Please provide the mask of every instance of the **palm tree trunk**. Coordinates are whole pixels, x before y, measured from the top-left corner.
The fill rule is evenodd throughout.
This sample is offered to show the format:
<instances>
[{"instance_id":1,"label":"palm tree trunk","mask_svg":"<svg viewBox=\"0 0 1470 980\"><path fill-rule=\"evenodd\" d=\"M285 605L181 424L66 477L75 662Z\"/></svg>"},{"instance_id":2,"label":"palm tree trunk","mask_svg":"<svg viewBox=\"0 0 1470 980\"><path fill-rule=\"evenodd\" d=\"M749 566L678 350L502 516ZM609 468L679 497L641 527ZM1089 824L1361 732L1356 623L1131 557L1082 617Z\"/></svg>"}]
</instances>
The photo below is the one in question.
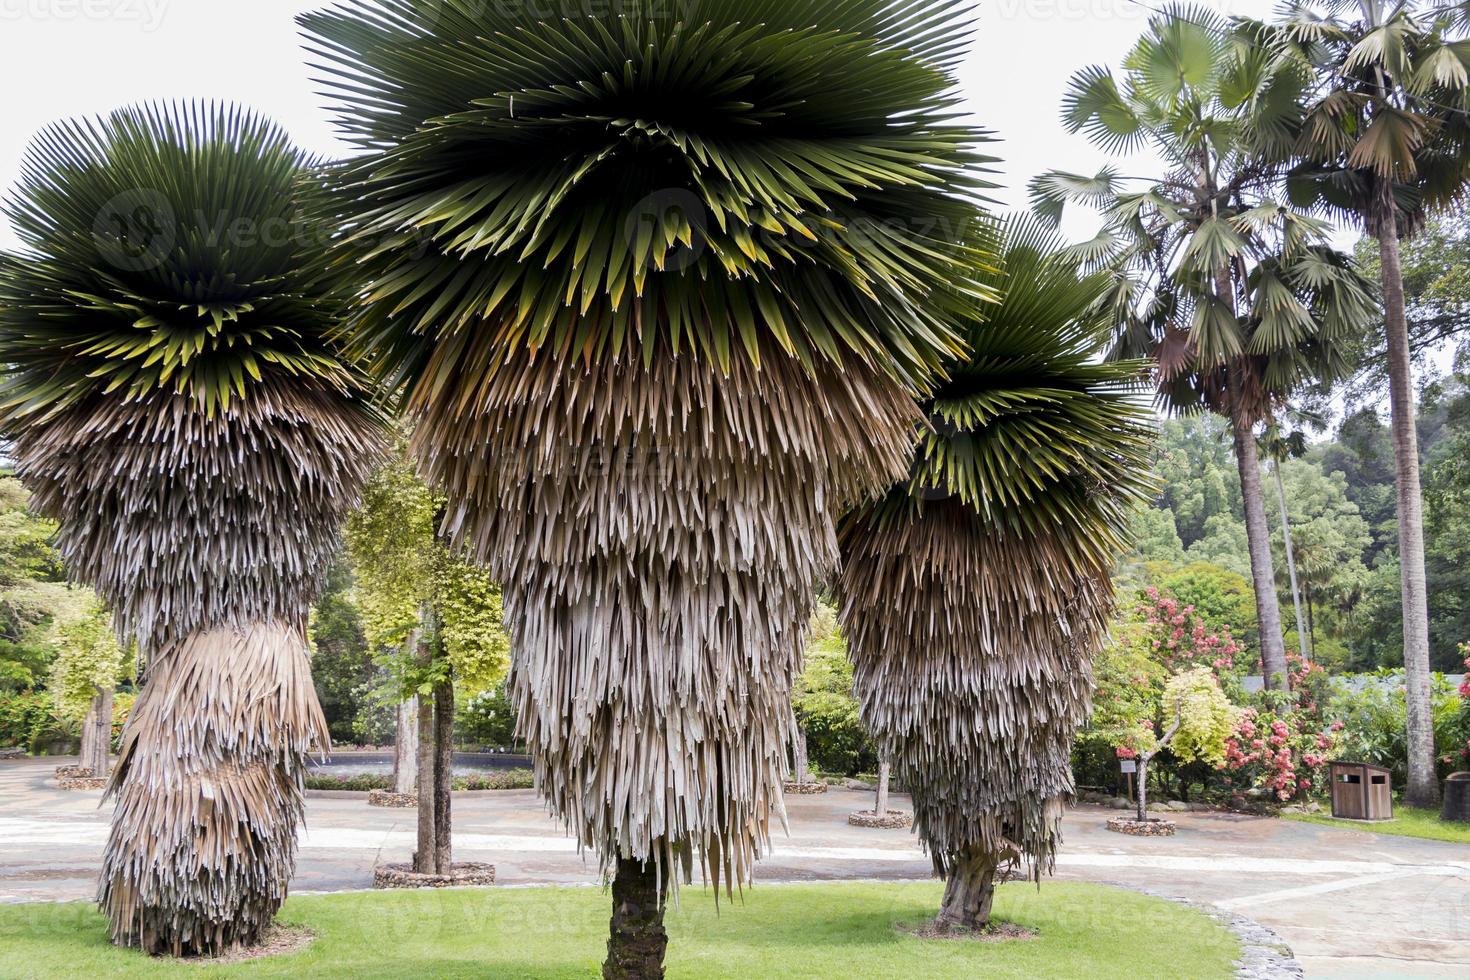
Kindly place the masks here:
<instances>
[{"instance_id":1,"label":"palm tree trunk","mask_svg":"<svg viewBox=\"0 0 1470 980\"><path fill-rule=\"evenodd\" d=\"M109 688L99 691L93 699L83 723L82 731L80 767L91 771L95 777L105 777L108 773L112 734L113 690Z\"/></svg>"},{"instance_id":2,"label":"palm tree trunk","mask_svg":"<svg viewBox=\"0 0 1470 980\"><path fill-rule=\"evenodd\" d=\"M810 777L808 751L805 731L793 715L792 728L794 775L794 782L798 785L804 786Z\"/></svg>"},{"instance_id":3,"label":"palm tree trunk","mask_svg":"<svg viewBox=\"0 0 1470 980\"><path fill-rule=\"evenodd\" d=\"M1408 333L1394 199L1391 182L1380 179L1375 214L1381 262L1390 391L1391 423L1396 469L1398 532L1401 574L1405 679L1407 710L1408 783L1403 801L1410 806L1434 807L1440 799L1434 764L1434 738L1430 699L1430 658L1422 499Z\"/></svg>"},{"instance_id":4,"label":"palm tree trunk","mask_svg":"<svg viewBox=\"0 0 1470 980\"><path fill-rule=\"evenodd\" d=\"M1299 586L1289 523L1289 514L1279 460L1273 466L1280 508L1283 532L1284 552L1287 564L1294 609L1296 629L1298 633L1299 649L1303 661L1310 659L1310 649L1308 643L1309 626L1303 617L1303 605Z\"/></svg>"},{"instance_id":5,"label":"palm tree trunk","mask_svg":"<svg viewBox=\"0 0 1470 980\"><path fill-rule=\"evenodd\" d=\"M612 888L613 906L606 960L602 968L604 980L661 980L664 976L663 961L668 941L667 933L663 924L667 890L667 881L652 862L646 863L627 858L618 858Z\"/></svg>"},{"instance_id":6,"label":"palm tree trunk","mask_svg":"<svg viewBox=\"0 0 1470 980\"><path fill-rule=\"evenodd\" d=\"M936 925L941 931L972 932L984 929L989 924L996 884L995 878L999 865L998 857L975 844L949 859L945 892Z\"/></svg>"},{"instance_id":7,"label":"palm tree trunk","mask_svg":"<svg viewBox=\"0 0 1470 980\"><path fill-rule=\"evenodd\" d=\"M879 762L876 792L875 808L874 812L876 817L881 819L887 816L888 810L889 783L890 779L890 762L884 757Z\"/></svg>"},{"instance_id":8,"label":"palm tree trunk","mask_svg":"<svg viewBox=\"0 0 1470 980\"><path fill-rule=\"evenodd\" d=\"M111 920L113 942L157 954L214 956L260 940L286 896L295 857L297 828L303 815L304 778L308 752L328 747L327 727L313 685L304 625L276 621L201 631L160 650L149 662L147 683L130 716L108 792L117 801L103 863L97 900Z\"/></svg>"},{"instance_id":9,"label":"palm tree trunk","mask_svg":"<svg viewBox=\"0 0 1470 980\"><path fill-rule=\"evenodd\" d=\"M1239 474L1258 619L1262 657L1266 687L1288 691L1288 675L1270 542L1255 440L1251 425L1236 413L1230 417ZM1238 382L1231 378L1232 396L1238 391Z\"/></svg>"},{"instance_id":10,"label":"palm tree trunk","mask_svg":"<svg viewBox=\"0 0 1470 980\"><path fill-rule=\"evenodd\" d=\"M419 699L416 695L398 704L396 712L394 754L394 793L404 795L417 794L418 752Z\"/></svg>"}]
</instances>

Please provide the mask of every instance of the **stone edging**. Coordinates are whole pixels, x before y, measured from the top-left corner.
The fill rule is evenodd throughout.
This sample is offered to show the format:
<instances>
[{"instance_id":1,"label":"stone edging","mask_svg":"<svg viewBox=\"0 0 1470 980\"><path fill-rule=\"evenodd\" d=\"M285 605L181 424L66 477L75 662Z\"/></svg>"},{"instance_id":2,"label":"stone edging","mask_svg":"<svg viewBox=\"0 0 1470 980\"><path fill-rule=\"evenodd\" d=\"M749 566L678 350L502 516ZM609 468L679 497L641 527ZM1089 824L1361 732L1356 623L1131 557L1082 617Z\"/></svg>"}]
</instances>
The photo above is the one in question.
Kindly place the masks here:
<instances>
[{"instance_id":1,"label":"stone edging","mask_svg":"<svg viewBox=\"0 0 1470 980\"><path fill-rule=\"evenodd\" d=\"M888 810L886 816L880 817L872 809L849 814L847 821L849 825L858 827L874 829L901 829L906 828L910 825L912 818L908 812L897 810Z\"/></svg>"},{"instance_id":2,"label":"stone edging","mask_svg":"<svg viewBox=\"0 0 1470 980\"><path fill-rule=\"evenodd\" d=\"M1107 820L1106 825L1107 830L1137 837L1154 837L1173 836L1176 832L1177 824L1171 821L1153 818L1143 821L1127 817L1114 817Z\"/></svg>"},{"instance_id":3,"label":"stone edging","mask_svg":"<svg viewBox=\"0 0 1470 980\"><path fill-rule=\"evenodd\" d=\"M421 874L413 871L411 865L405 863L379 864L374 869L374 889L433 888L475 886L486 886L495 884L495 866L490 864L475 862L457 862L452 865L451 873L447 875Z\"/></svg>"},{"instance_id":4,"label":"stone edging","mask_svg":"<svg viewBox=\"0 0 1470 980\"><path fill-rule=\"evenodd\" d=\"M383 789L373 789L367 795L367 801L370 806L393 808L416 808L418 804L418 798L416 794L402 794Z\"/></svg>"},{"instance_id":5,"label":"stone edging","mask_svg":"<svg viewBox=\"0 0 1470 980\"><path fill-rule=\"evenodd\" d=\"M817 781L811 781L800 784L788 781L783 784L784 793L800 795L809 795L825 793L828 791L828 786L825 782Z\"/></svg>"},{"instance_id":6,"label":"stone edging","mask_svg":"<svg viewBox=\"0 0 1470 980\"><path fill-rule=\"evenodd\" d=\"M1305 973L1289 945L1270 928L1252 919L1212 905L1195 902L1149 889L1116 882L1106 882L1111 885L1154 897L1168 900L1199 912L1229 929L1242 945L1241 958L1234 963L1236 980L1303 980Z\"/></svg>"}]
</instances>

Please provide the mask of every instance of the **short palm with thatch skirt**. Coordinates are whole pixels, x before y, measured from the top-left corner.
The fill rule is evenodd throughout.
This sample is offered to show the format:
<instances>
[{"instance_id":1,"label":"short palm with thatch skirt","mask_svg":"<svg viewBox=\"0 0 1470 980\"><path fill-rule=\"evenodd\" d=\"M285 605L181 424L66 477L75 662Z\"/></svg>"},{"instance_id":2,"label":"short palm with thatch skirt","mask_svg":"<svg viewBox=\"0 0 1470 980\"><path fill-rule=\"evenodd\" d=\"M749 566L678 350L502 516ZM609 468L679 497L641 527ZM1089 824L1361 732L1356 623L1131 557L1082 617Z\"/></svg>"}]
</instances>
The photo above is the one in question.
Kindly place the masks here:
<instances>
[{"instance_id":1,"label":"short palm with thatch skirt","mask_svg":"<svg viewBox=\"0 0 1470 980\"><path fill-rule=\"evenodd\" d=\"M922 438L910 477L877 504L845 516L839 531L843 558L841 620L847 633L863 720L892 759L895 774L912 793L915 828L947 885L937 925L956 932L986 927L997 878L1024 861L1038 877L1053 861L1064 800L1073 792L1069 748L1091 702L1091 662L1113 607L1109 572L1147 467L1148 434L1134 394L1137 365L1102 363L1098 355L1108 322L1095 303L1107 286L1102 276L1082 277L1049 234L1018 218L1000 227L1001 268L986 277L1003 292L1000 305L974 309L966 331L972 348L926 405L932 427Z\"/></svg>"},{"instance_id":2,"label":"short palm with thatch skirt","mask_svg":"<svg viewBox=\"0 0 1470 980\"><path fill-rule=\"evenodd\" d=\"M445 532L500 581L513 652L511 686L540 791L615 879L607 975L661 976L664 888L698 868L718 885L747 879L780 799L791 696L817 583L837 562L832 512L902 478L918 416L912 393L960 343L926 298L950 282L965 289L970 265L953 243L971 217L975 133L955 123L947 97L966 29L955 2L708 0L570 4L548 18L535 5L352 0L302 20L348 131L365 152L340 170L344 277L362 277L363 301L349 328L384 379L404 387L421 472L449 498Z\"/></svg>"},{"instance_id":3,"label":"short palm with thatch skirt","mask_svg":"<svg viewBox=\"0 0 1470 980\"><path fill-rule=\"evenodd\" d=\"M294 862L306 754L328 738L312 682L305 630L308 608L343 517L374 458L382 426L353 378L322 340L341 309L303 259L324 242L301 222L301 177L310 164L279 129L248 113L222 106L123 110L101 121L57 125L37 137L9 215L24 246L0 278L0 343L7 368L0 417L21 475L44 510L60 522L59 542L70 574L97 588L143 657L147 683L129 718L109 791L117 800L98 893L116 941L156 953L211 954L258 940L284 898Z\"/></svg>"}]
</instances>

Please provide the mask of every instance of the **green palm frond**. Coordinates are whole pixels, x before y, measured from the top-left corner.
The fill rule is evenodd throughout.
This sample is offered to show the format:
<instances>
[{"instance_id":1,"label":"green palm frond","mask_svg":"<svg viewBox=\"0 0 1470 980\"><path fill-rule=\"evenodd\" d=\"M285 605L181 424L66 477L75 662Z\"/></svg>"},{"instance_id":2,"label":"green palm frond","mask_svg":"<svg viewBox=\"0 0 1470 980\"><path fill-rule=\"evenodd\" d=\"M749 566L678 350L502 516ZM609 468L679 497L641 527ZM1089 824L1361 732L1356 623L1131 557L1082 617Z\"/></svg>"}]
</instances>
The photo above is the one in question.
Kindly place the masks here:
<instances>
[{"instance_id":1,"label":"green palm frond","mask_svg":"<svg viewBox=\"0 0 1470 980\"><path fill-rule=\"evenodd\" d=\"M300 19L345 133L366 154L331 173L346 231L335 261L364 290L348 334L379 376L422 397L480 378L490 363L544 347L585 359L691 351L728 369L734 356L757 362L769 343L808 366L852 358L919 385L961 346L927 300L932 291L964 281L976 259L952 244L967 237L986 161L974 148L985 136L961 123L949 73L966 35L965 4L954 0L907 5L878 0L831 3L754 0L629 1L616 16L596 9L546 19L532 6L413 0L353 0Z\"/></svg>"},{"instance_id":2,"label":"green palm frond","mask_svg":"<svg viewBox=\"0 0 1470 980\"><path fill-rule=\"evenodd\" d=\"M0 389L0 419L7 424L61 412L94 394L139 400L160 392L185 395L213 416L268 377L291 378L348 392L354 383L324 339L340 319L341 302L323 287L308 258L328 240L303 214L301 176L311 163L278 127L238 107L194 105L129 107L100 120L57 123L37 136L25 161L20 186L5 207L23 247L0 275L0 342L11 370Z\"/></svg>"},{"instance_id":3,"label":"green palm frond","mask_svg":"<svg viewBox=\"0 0 1470 980\"><path fill-rule=\"evenodd\" d=\"M954 366L927 406L932 425L922 436L909 486L891 496L884 506L904 511L910 502L952 496L997 525L1028 533L1059 525L1077 529L1079 536L1094 533L1112 547L1119 531L1093 515L1114 496L1130 505L1144 492L1143 463L1149 436L1139 395L1143 367L1136 361L1104 361L1099 355L1109 328L1109 311L1102 301L1114 284L1106 273L1083 274L1056 234L1030 218L1012 218L999 228L1002 268L982 278L1002 295L998 305L976 310L965 331L972 353Z\"/></svg>"}]
</instances>

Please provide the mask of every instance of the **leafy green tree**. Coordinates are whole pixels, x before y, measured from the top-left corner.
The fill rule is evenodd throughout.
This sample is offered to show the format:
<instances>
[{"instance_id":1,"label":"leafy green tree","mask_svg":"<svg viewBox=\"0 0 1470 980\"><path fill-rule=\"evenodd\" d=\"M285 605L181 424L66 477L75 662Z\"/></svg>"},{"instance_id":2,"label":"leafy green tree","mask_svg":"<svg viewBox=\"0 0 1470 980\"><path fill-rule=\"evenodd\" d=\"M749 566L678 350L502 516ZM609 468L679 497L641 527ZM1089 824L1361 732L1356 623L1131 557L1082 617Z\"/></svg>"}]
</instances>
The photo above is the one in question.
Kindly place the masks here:
<instances>
[{"instance_id":1,"label":"leafy green tree","mask_svg":"<svg viewBox=\"0 0 1470 980\"><path fill-rule=\"evenodd\" d=\"M503 681L510 659L510 641L504 630L501 593L483 570L465 563L438 538L438 526L444 501L419 478L407 453L407 437L364 487L362 504L347 520L345 538L356 581L356 595L366 639L389 674L388 697L393 704L417 696L418 841L412 866L420 874L445 875L452 873L451 810L452 763L456 686L465 697L492 690ZM400 729L396 736L402 741L408 733Z\"/></svg>"},{"instance_id":2,"label":"leafy green tree","mask_svg":"<svg viewBox=\"0 0 1470 980\"><path fill-rule=\"evenodd\" d=\"M0 268L0 429L39 512L59 522L57 538L69 575L95 588L147 664L147 685L130 714L109 792L117 799L98 892L116 941L155 953L210 955L260 940L285 896L293 868L308 752L328 739L311 678L305 626L320 575L332 556L341 519L374 461L382 425L359 380L325 339L338 325L342 298L324 283L315 264L329 235L303 216L310 161L277 126L231 106L178 105L123 109L97 121L57 123L35 139L6 210L23 250Z\"/></svg>"},{"instance_id":3,"label":"leafy green tree","mask_svg":"<svg viewBox=\"0 0 1470 980\"><path fill-rule=\"evenodd\" d=\"M1355 3L1291 0L1270 25L1244 19L1237 25L1240 37L1270 53L1271 63L1303 80L1300 116L1291 126L1295 138L1283 158L1299 162L1291 183L1293 201L1354 220L1378 241L1397 492L1398 543L1403 599L1404 659L1407 681L1410 764L1405 803L1430 807L1438 800L1429 694L1430 642L1419 449L1416 436L1410 341L1400 240L1422 228L1428 216L1461 200L1470 174L1470 8L1464 3L1364 0Z\"/></svg>"},{"instance_id":4,"label":"leafy green tree","mask_svg":"<svg viewBox=\"0 0 1470 980\"><path fill-rule=\"evenodd\" d=\"M793 699L800 737L805 739L808 757L821 771L854 775L877 770L878 759L873 741L861 720L859 703L853 691L853 666L838 624L836 611L824 602L814 615L811 639L806 647L803 670L795 685Z\"/></svg>"},{"instance_id":5,"label":"leafy green tree","mask_svg":"<svg viewBox=\"0 0 1470 980\"><path fill-rule=\"evenodd\" d=\"M348 139L361 151L332 174L343 230L333 262L360 297L347 333L414 419L414 454L426 479L446 494L445 532L502 585L515 659L511 686L542 794L614 880L607 976L661 975L665 891L698 867L726 889L749 876L781 791L792 716L790 696L817 587L837 562L832 515L903 476L917 416L913 398L962 347L935 294L972 293L974 258L961 249L984 178L979 134L955 114L954 78L970 29L959 0L704 0L569 4L555 20L532 4L413 0L349 0L300 20Z\"/></svg>"},{"instance_id":6,"label":"leafy green tree","mask_svg":"<svg viewBox=\"0 0 1470 980\"><path fill-rule=\"evenodd\" d=\"M355 724L367 705L376 674L376 670L353 596L354 584L350 565L345 555L338 554L330 564L321 594L313 608L310 626L313 683L319 697L330 736L335 743L351 743L357 739Z\"/></svg>"},{"instance_id":7,"label":"leafy green tree","mask_svg":"<svg viewBox=\"0 0 1470 980\"><path fill-rule=\"evenodd\" d=\"M1371 311L1368 292L1346 258L1327 245L1327 225L1279 198L1280 169L1272 157L1285 152L1294 106L1295 78L1257 48L1229 43L1223 24L1204 11L1179 6L1154 17L1118 73L1095 65L1074 75L1063 103L1063 122L1071 132L1084 132L1103 150L1122 154L1148 145L1165 160L1165 174L1133 181L1111 166L1090 177L1055 170L1032 181L1032 201L1038 213L1058 220L1067 204L1091 205L1103 211L1104 230L1077 251L1115 277L1110 303L1117 332L1115 356L1153 359L1162 401L1174 413L1208 409L1229 420L1235 448L1267 683L1284 689L1288 677L1255 432L1299 387L1347 373L1344 340L1359 335Z\"/></svg>"},{"instance_id":8,"label":"leafy green tree","mask_svg":"<svg viewBox=\"0 0 1470 980\"><path fill-rule=\"evenodd\" d=\"M1306 459L1293 459L1281 464L1281 476L1290 510L1292 540L1306 608L1307 623L1302 624L1310 634L1315 648L1319 612L1339 613L1350 601L1367 572L1363 559L1373 541L1367 523L1347 495L1347 482L1343 473L1325 473L1319 465ZM1278 552L1284 549L1279 515L1272 520ZM1334 633L1340 631L1335 623L1330 625Z\"/></svg>"},{"instance_id":9,"label":"leafy green tree","mask_svg":"<svg viewBox=\"0 0 1470 980\"><path fill-rule=\"evenodd\" d=\"M1073 792L1069 749L1091 701L1089 661L1104 640L1114 600L1110 575L1135 508L1152 490L1145 473L1151 443L1138 363L1100 361L1109 326L1106 274L1083 275L1055 235L1031 218L1016 218L998 228L1002 267L985 275L1003 293L998 305L972 309L964 322L971 351L923 406L932 424L922 435L908 480L842 520L841 618L855 668L854 679L863 719L913 799L916 829L946 887L937 925L961 932L988 923L997 873L1023 860L1036 880L1052 866L1064 800Z\"/></svg>"},{"instance_id":10,"label":"leafy green tree","mask_svg":"<svg viewBox=\"0 0 1470 980\"><path fill-rule=\"evenodd\" d=\"M135 653L118 642L114 625L106 609L94 600L74 615L57 617L50 630L57 655L51 666L48 687L53 699L55 717L65 723L81 725L80 766L96 776L106 776L112 741L113 717L113 695L117 685L131 676L136 662Z\"/></svg>"}]
</instances>

